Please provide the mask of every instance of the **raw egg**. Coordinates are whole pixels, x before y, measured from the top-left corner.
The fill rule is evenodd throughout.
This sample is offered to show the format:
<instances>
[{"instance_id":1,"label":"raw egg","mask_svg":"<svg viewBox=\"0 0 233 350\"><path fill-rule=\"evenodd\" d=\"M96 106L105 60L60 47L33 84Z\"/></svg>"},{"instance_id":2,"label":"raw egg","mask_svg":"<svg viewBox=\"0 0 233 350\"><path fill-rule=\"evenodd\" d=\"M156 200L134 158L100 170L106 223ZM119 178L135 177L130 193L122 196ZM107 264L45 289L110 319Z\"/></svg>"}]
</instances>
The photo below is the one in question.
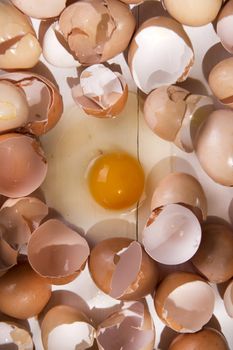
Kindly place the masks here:
<instances>
[{"instance_id":1,"label":"raw egg","mask_svg":"<svg viewBox=\"0 0 233 350\"><path fill-rule=\"evenodd\" d=\"M89 172L88 176L89 188L94 199L102 206L108 209L118 210L130 207L135 203L138 202L142 194L144 187L144 173L142 167L137 159L125 153L110 153L101 156L95 160Z\"/></svg>"}]
</instances>

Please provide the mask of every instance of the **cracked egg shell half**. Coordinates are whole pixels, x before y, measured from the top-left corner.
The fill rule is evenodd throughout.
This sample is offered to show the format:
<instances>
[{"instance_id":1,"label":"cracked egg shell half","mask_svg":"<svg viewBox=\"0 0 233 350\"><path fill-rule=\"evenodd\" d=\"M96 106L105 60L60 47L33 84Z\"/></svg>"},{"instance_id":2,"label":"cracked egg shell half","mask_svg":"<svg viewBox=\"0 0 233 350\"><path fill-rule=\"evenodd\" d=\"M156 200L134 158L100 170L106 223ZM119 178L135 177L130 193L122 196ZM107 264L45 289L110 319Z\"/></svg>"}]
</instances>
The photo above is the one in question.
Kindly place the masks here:
<instances>
[{"instance_id":1,"label":"cracked egg shell half","mask_svg":"<svg viewBox=\"0 0 233 350\"><path fill-rule=\"evenodd\" d=\"M185 173L175 172L171 173L161 180L155 189L152 197L151 204L151 210L153 210L165 206L169 204L181 204L191 209L197 216L201 220L205 220L207 215L207 200L203 189L201 185L197 179L191 175Z\"/></svg>"},{"instance_id":2,"label":"cracked egg shell half","mask_svg":"<svg viewBox=\"0 0 233 350\"><path fill-rule=\"evenodd\" d=\"M220 12L217 22L217 26L216 30L219 37L223 46L228 52L233 53L233 41L232 36L233 16L233 1L229 0L224 6Z\"/></svg>"},{"instance_id":3,"label":"cracked egg shell half","mask_svg":"<svg viewBox=\"0 0 233 350\"><path fill-rule=\"evenodd\" d=\"M146 252L157 262L168 265L175 265L183 263L189 260L195 254L199 247L201 240L202 233L200 224L197 218L190 209L178 204L169 204L165 206L154 210L151 214L143 231L143 244Z\"/></svg>"},{"instance_id":4,"label":"cracked egg shell half","mask_svg":"<svg viewBox=\"0 0 233 350\"><path fill-rule=\"evenodd\" d=\"M233 186L233 137L232 139L233 131L233 111L229 110L217 110L210 114L201 127L197 137L196 148L196 155L204 171L211 177L213 181L225 186Z\"/></svg>"},{"instance_id":5,"label":"cracked egg shell half","mask_svg":"<svg viewBox=\"0 0 233 350\"><path fill-rule=\"evenodd\" d=\"M9 322L1 321L0 319L0 348L7 350L7 349L12 350L34 350L34 346L32 338L29 332L21 326L13 322Z\"/></svg>"},{"instance_id":6,"label":"cracked egg shell half","mask_svg":"<svg viewBox=\"0 0 233 350\"><path fill-rule=\"evenodd\" d=\"M233 232L227 225L221 224L216 224L208 223L202 225L202 238L200 246L197 252L193 258L192 257L192 262L196 269L212 283L222 283L228 280L233 277Z\"/></svg>"},{"instance_id":7,"label":"cracked egg shell half","mask_svg":"<svg viewBox=\"0 0 233 350\"><path fill-rule=\"evenodd\" d=\"M124 51L128 46L134 31L136 23L135 19L129 7L125 4L117 0L81 0L67 7L62 13L59 19L59 26L60 30L68 44L70 52L72 52L81 64L88 65L104 62Z\"/></svg>"},{"instance_id":8,"label":"cracked egg shell half","mask_svg":"<svg viewBox=\"0 0 233 350\"><path fill-rule=\"evenodd\" d=\"M110 238L98 243L91 251L89 262L89 270L93 280L98 288L115 299L126 300L137 300L153 292L158 280L158 271L156 263L148 256L140 244L140 243L127 238Z\"/></svg>"},{"instance_id":9,"label":"cracked egg shell half","mask_svg":"<svg viewBox=\"0 0 233 350\"><path fill-rule=\"evenodd\" d=\"M80 235L62 222L56 219L50 219L38 227L32 234L28 243L28 259L31 266L40 276L48 278L52 284L56 284L56 280L61 285L63 277L66 284L68 277L72 276L76 277L84 268L90 252L87 241Z\"/></svg>"},{"instance_id":10,"label":"cracked egg shell half","mask_svg":"<svg viewBox=\"0 0 233 350\"><path fill-rule=\"evenodd\" d=\"M42 50L31 23L30 19L16 8L8 1L2 0L0 3L0 69L10 70L13 69L27 69L35 66L39 59Z\"/></svg>"},{"instance_id":11,"label":"cracked egg shell half","mask_svg":"<svg viewBox=\"0 0 233 350\"><path fill-rule=\"evenodd\" d=\"M191 41L181 25L173 19L161 16L152 18L144 22L139 28L130 44L128 56L128 61L132 76L138 88L147 94L153 90L161 86L168 85L183 81L186 79L194 62L194 55Z\"/></svg>"},{"instance_id":12,"label":"cracked egg shell half","mask_svg":"<svg viewBox=\"0 0 233 350\"><path fill-rule=\"evenodd\" d=\"M222 333L212 328L205 328L196 333L190 334L181 334L174 338L168 349L169 350L185 350L198 349L225 350L229 350L229 348L226 340Z\"/></svg>"},{"instance_id":13,"label":"cracked egg shell half","mask_svg":"<svg viewBox=\"0 0 233 350\"><path fill-rule=\"evenodd\" d=\"M49 300L51 295L51 285L47 281L47 280L41 277L33 271L29 264L25 263L16 266L11 269L0 278L0 311L5 314L12 317L20 319L26 319L38 315L42 310L45 306Z\"/></svg>"},{"instance_id":14,"label":"cracked egg shell half","mask_svg":"<svg viewBox=\"0 0 233 350\"><path fill-rule=\"evenodd\" d=\"M26 97L29 108L29 117L26 124L22 129L22 131L27 132L39 136L47 132L56 125L61 116L63 112L63 100L56 86L50 81L44 77L40 75L34 73L24 72L15 72L11 73L5 74L0 77L0 84L2 79L5 81L9 82L22 89Z\"/></svg>"},{"instance_id":15,"label":"cracked egg shell half","mask_svg":"<svg viewBox=\"0 0 233 350\"><path fill-rule=\"evenodd\" d=\"M72 88L72 95L75 102L83 109L86 114L98 117L111 118L116 116L121 113L125 106L128 96L128 87L122 75L116 72L115 72L101 64L96 64L87 68L80 74L80 84Z\"/></svg>"},{"instance_id":16,"label":"cracked egg shell half","mask_svg":"<svg viewBox=\"0 0 233 350\"><path fill-rule=\"evenodd\" d=\"M145 303L141 302L133 302L111 315L98 326L96 337L99 350L116 350L120 349L137 350L154 350L155 334L155 330L152 318Z\"/></svg>"},{"instance_id":17,"label":"cracked egg shell half","mask_svg":"<svg viewBox=\"0 0 233 350\"><path fill-rule=\"evenodd\" d=\"M29 16L34 18L41 19L45 19L54 17L58 17L60 14L64 9L66 5L67 0L54 0L50 1L44 0L35 1L33 0L11 0L11 1L20 11Z\"/></svg>"},{"instance_id":18,"label":"cracked egg shell half","mask_svg":"<svg viewBox=\"0 0 233 350\"><path fill-rule=\"evenodd\" d=\"M87 316L81 312L77 309L73 307L65 305L58 305L49 310L46 314L41 324L41 332L42 342L45 350L53 350L76 349L80 349L84 350L89 348L93 345L95 337L95 330Z\"/></svg>"},{"instance_id":19,"label":"cracked egg shell half","mask_svg":"<svg viewBox=\"0 0 233 350\"><path fill-rule=\"evenodd\" d=\"M176 331L182 333L193 333L199 331L203 326L209 322L213 314L215 299L215 293L211 286L202 278L198 275L185 272L176 272L167 276L160 284L155 293L154 302L156 311L159 317L167 326Z\"/></svg>"},{"instance_id":20,"label":"cracked egg shell half","mask_svg":"<svg viewBox=\"0 0 233 350\"><path fill-rule=\"evenodd\" d=\"M29 195L40 186L45 178L47 171L47 162L40 144L36 139L28 136L15 133L0 135L0 162L1 166L0 171L0 194L9 197L16 198Z\"/></svg>"},{"instance_id":21,"label":"cracked egg shell half","mask_svg":"<svg viewBox=\"0 0 233 350\"><path fill-rule=\"evenodd\" d=\"M224 306L227 313L229 317L233 318L233 280L230 280L224 293L223 299L224 303Z\"/></svg>"}]
</instances>

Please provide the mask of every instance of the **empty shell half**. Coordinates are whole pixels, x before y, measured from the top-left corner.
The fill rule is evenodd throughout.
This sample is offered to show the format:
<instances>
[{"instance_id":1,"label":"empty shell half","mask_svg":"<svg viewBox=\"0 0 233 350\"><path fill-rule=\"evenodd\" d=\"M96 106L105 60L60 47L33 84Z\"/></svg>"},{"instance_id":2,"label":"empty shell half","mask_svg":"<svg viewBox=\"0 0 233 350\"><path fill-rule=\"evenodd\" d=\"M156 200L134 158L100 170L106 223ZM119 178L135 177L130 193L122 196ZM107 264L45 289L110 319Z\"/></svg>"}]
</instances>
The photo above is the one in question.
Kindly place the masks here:
<instances>
[{"instance_id":1,"label":"empty shell half","mask_svg":"<svg viewBox=\"0 0 233 350\"><path fill-rule=\"evenodd\" d=\"M129 305L124 307L119 311L109 317L98 326L96 336L99 350L116 350L120 349L125 350L154 350L155 331L152 319L146 305L141 302L133 302Z\"/></svg>"},{"instance_id":2,"label":"empty shell half","mask_svg":"<svg viewBox=\"0 0 233 350\"><path fill-rule=\"evenodd\" d=\"M94 281L99 288L107 294L116 299L127 300L137 300L153 292L158 280L158 272L156 264L146 253L139 243L126 238L111 238L98 243L91 251L89 262L89 271Z\"/></svg>"},{"instance_id":3,"label":"empty shell half","mask_svg":"<svg viewBox=\"0 0 233 350\"><path fill-rule=\"evenodd\" d=\"M26 69L35 66L39 59L42 50L41 49L39 42L36 37L36 35L31 23L30 19L21 12L16 8L7 0L2 0L0 3L0 69Z\"/></svg>"},{"instance_id":4,"label":"empty shell half","mask_svg":"<svg viewBox=\"0 0 233 350\"><path fill-rule=\"evenodd\" d=\"M229 0L224 6L221 11L218 17L217 26L217 33L220 39L222 44L227 51L231 53L233 53L233 41L232 36L233 16L233 1Z\"/></svg>"},{"instance_id":5,"label":"empty shell half","mask_svg":"<svg viewBox=\"0 0 233 350\"><path fill-rule=\"evenodd\" d=\"M95 330L87 316L75 308L70 306L62 305L58 305L49 310L45 316L42 322L41 327L41 334L43 345L45 350L53 350L76 349L84 350L92 347L94 341L95 335Z\"/></svg>"},{"instance_id":6,"label":"empty shell half","mask_svg":"<svg viewBox=\"0 0 233 350\"><path fill-rule=\"evenodd\" d=\"M66 3L67 0L52 0L54 1L40 0L35 2L34 0L11 0L12 3L21 11L27 15L34 18L43 19L54 17L57 17L62 12L65 7Z\"/></svg>"},{"instance_id":7,"label":"empty shell half","mask_svg":"<svg viewBox=\"0 0 233 350\"><path fill-rule=\"evenodd\" d=\"M80 82L78 86L73 87L72 94L74 101L84 110L86 114L98 117L115 117L122 111L127 101L128 93L128 88L121 74L112 71L108 68L101 64L97 64L85 69L80 76Z\"/></svg>"},{"instance_id":8,"label":"empty shell half","mask_svg":"<svg viewBox=\"0 0 233 350\"><path fill-rule=\"evenodd\" d=\"M227 313L229 317L233 318L233 280L229 281L229 282L224 294L224 305Z\"/></svg>"},{"instance_id":9,"label":"empty shell half","mask_svg":"<svg viewBox=\"0 0 233 350\"><path fill-rule=\"evenodd\" d=\"M0 348L5 349L28 350L32 350L34 349L34 345L31 336L29 332L21 326L14 323L0 321Z\"/></svg>"},{"instance_id":10,"label":"empty shell half","mask_svg":"<svg viewBox=\"0 0 233 350\"><path fill-rule=\"evenodd\" d=\"M29 118L26 124L22 130L39 136L47 132L52 128L53 128L60 118L62 114L63 110L63 102L62 97L57 89L51 81L40 75L34 73L24 72L15 72L13 73L5 74L0 77L0 83L2 78L3 79L12 83L19 87L24 91L29 107Z\"/></svg>"},{"instance_id":11,"label":"empty shell half","mask_svg":"<svg viewBox=\"0 0 233 350\"><path fill-rule=\"evenodd\" d=\"M141 25L135 35L130 45L129 50L128 61L133 78L138 88L147 94L156 88L161 86L168 85L178 82L184 81L187 77L190 69L194 61L194 55L191 41L181 25L173 19L164 17L155 17L148 20Z\"/></svg>"},{"instance_id":12,"label":"empty shell half","mask_svg":"<svg viewBox=\"0 0 233 350\"><path fill-rule=\"evenodd\" d=\"M215 301L215 295L212 287L199 276L191 273L181 272L176 272L169 275L162 281L157 290L154 299L156 311L161 320L169 327L178 332L185 333L193 333L199 331L211 318L213 313Z\"/></svg>"}]
</instances>

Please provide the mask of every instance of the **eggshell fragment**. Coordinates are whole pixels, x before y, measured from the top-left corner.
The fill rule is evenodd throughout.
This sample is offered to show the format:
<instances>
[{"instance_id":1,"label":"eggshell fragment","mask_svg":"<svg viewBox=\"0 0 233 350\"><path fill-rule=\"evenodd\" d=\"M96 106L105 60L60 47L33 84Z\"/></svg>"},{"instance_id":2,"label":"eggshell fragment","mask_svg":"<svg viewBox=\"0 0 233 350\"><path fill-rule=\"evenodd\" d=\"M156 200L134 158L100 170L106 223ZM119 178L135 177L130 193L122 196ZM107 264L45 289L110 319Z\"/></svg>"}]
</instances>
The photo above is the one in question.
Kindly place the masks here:
<instances>
[{"instance_id":1,"label":"eggshell fragment","mask_svg":"<svg viewBox=\"0 0 233 350\"><path fill-rule=\"evenodd\" d=\"M229 350L229 348L225 338L222 333L214 329L210 328L204 328L204 329L196 333L192 334L181 334L176 337L172 342L169 347L168 350L182 350L198 349L225 350Z\"/></svg>"},{"instance_id":2,"label":"eggshell fragment","mask_svg":"<svg viewBox=\"0 0 233 350\"><path fill-rule=\"evenodd\" d=\"M224 305L227 313L229 317L233 318L233 280L231 280L228 285L225 291L224 296Z\"/></svg>"},{"instance_id":3,"label":"eggshell fragment","mask_svg":"<svg viewBox=\"0 0 233 350\"><path fill-rule=\"evenodd\" d=\"M28 244L28 256L29 262L34 270L40 275L44 277L55 278L53 279L69 276L83 269L83 264L85 264L89 254L89 247L85 239L60 221L55 219L47 221L37 228L32 234Z\"/></svg>"},{"instance_id":4,"label":"eggshell fragment","mask_svg":"<svg viewBox=\"0 0 233 350\"><path fill-rule=\"evenodd\" d=\"M210 282L217 283L221 283L226 281L233 277L233 232L227 225L219 224L214 224L209 223L202 225L202 240L199 248L197 252L193 258L192 257L192 262L199 272L207 278Z\"/></svg>"},{"instance_id":5,"label":"eggshell fragment","mask_svg":"<svg viewBox=\"0 0 233 350\"><path fill-rule=\"evenodd\" d=\"M201 227L199 222L195 215L188 209L183 206L176 204L170 204L162 208L153 211L143 231L143 244L146 251L153 259L163 264L174 265L183 263L189 260L196 252L200 244L201 238Z\"/></svg>"},{"instance_id":6,"label":"eggshell fragment","mask_svg":"<svg viewBox=\"0 0 233 350\"><path fill-rule=\"evenodd\" d=\"M112 72L110 69L101 64L97 64L85 69L80 76L80 84L72 89L72 95L74 100L87 114L99 117L114 117L121 113L127 101L128 93L128 87L123 78L120 74Z\"/></svg>"},{"instance_id":7,"label":"eggshell fragment","mask_svg":"<svg viewBox=\"0 0 233 350\"><path fill-rule=\"evenodd\" d=\"M203 219L206 219L207 213L207 200L203 189L201 185L197 179L190 175L185 173L175 172L168 175L162 180L160 181L153 194L151 205L151 210L153 210L165 206L169 204L181 204L200 210L202 215Z\"/></svg>"},{"instance_id":8,"label":"eggshell fragment","mask_svg":"<svg viewBox=\"0 0 233 350\"><path fill-rule=\"evenodd\" d=\"M48 311L43 320L41 326L41 333L43 345L45 350L70 350L77 349L84 350L89 348L93 345L95 334L95 330L87 316L78 310L70 306L63 305L59 305L54 307Z\"/></svg>"},{"instance_id":9,"label":"eggshell fragment","mask_svg":"<svg viewBox=\"0 0 233 350\"><path fill-rule=\"evenodd\" d=\"M200 0L163 0L163 3L166 9L172 17L173 17L179 22L186 25L193 26L200 26L205 25L213 21L217 16L220 9L222 5L222 0L204 0L206 1Z\"/></svg>"},{"instance_id":10,"label":"eggshell fragment","mask_svg":"<svg viewBox=\"0 0 233 350\"><path fill-rule=\"evenodd\" d=\"M16 249L11 247L11 246L5 239L1 238L0 239L0 273L4 273L5 272L15 265L17 264L17 259L18 253ZM1 228L0 234L2 235L2 230Z\"/></svg>"},{"instance_id":11,"label":"eggshell fragment","mask_svg":"<svg viewBox=\"0 0 233 350\"><path fill-rule=\"evenodd\" d=\"M4 349L15 350L13 349L20 350L33 350L34 348L33 342L31 336L28 331L23 328L15 323L7 322L0 321L0 348Z\"/></svg>"},{"instance_id":12,"label":"eggshell fragment","mask_svg":"<svg viewBox=\"0 0 233 350\"><path fill-rule=\"evenodd\" d=\"M100 242L91 251L89 262L89 270L94 281L99 288L107 294L117 299L126 300L132 300L139 299L152 292L158 280L158 273L156 264L145 252L139 243L126 238L112 238Z\"/></svg>"},{"instance_id":13,"label":"eggshell fragment","mask_svg":"<svg viewBox=\"0 0 233 350\"><path fill-rule=\"evenodd\" d=\"M41 48L36 36L35 32L31 24L30 19L13 6L12 4L5 0L0 1L0 69L26 69L35 66L39 59L41 52Z\"/></svg>"},{"instance_id":14,"label":"eggshell fragment","mask_svg":"<svg viewBox=\"0 0 233 350\"><path fill-rule=\"evenodd\" d=\"M38 315L47 303L51 295L51 286L47 283L46 279L44 279L34 272L28 264L22 264L14 267L1 277L0 278L0 311L12 317L20 319L26 319Z\"/></svg>"},{"instance_id":15,"label":"eggshell fragment","mask_svg":"<svg viewBox=\"0 0 233 350\"><path fill-rule=\"evenodd\" d=\"M15 72L1 76L2 79L9 81L20 87L25 93L29 106L29 118L27 123L23 130L39 136L47 132L56 125L61 116L63 112L63 102L62 97L59 92L57 88L49 80L42 76L34 73Z\"/></svg>"},{"instance_id":16,"label":"eggshell fragment","mask_svg":"<svg viewBox=\"0 0 233 350\"><path fill-rule=\"evenodd\" d=\"M197 137L196 148L196 153L200 163L205 172L216 182L226 186L233 186L233 140L232 136L233 132L233 112L229 110L216 110L208 116L208 117L201 127Z\"/></svg>"},{"instance_id":17,"label":"eggshell fragment","mask_svg":"<svg viewBox=\"0 0 233 350\"><path fill-rule=\"evenodd\" d=\"M160 284L156 292L154 300L157 313L161 320L169 327L176 331L183 333L191 333L199 331L209 321L212 316L215 302L215 295L213 290L209 284L204 281L200 276L191 273L181 272L176 272L167 276Z\"/></svg>"},{"instance_id":18,"label":"eggshell fragment","mask_svg":"<svg viewBox=\"0 0 233 350\"><path fill-rule=\"evenodd\" d=\"M40 0L35 2L34 0L11 0L12 3L21 11L27 15L34 18L43 19L54 17L57 17L62 12L65 7L66 3L67 0L54 0L50 1L44 0Z\"/></svg>"},{"instance_id":19,"label":"eggshell fragment","mask_svg":"<svg viewBox=\"0 0 233 350\"><path fill-rule=\"evenodd\" d=\"M221 11L218 17L217 26L216 30L219 37L223 46L228 52L233 53L233 42L232 35L233 17L233 1L229 0L224 6Z\"/></svg>"},{"instance_id":20,"label":"eggshell fragment","mask_svg":"<svg viewBox=\"0 0 233 350\"><path fill-rule=\"evenodd\" d=\"M39 142L33 138L28 136L13 133L11 134L0 135L0 162L1 166L0 173L0 193L5 196L16 198L28 195L38 188L45 178L47 170L47 163L42 149Z\"/></svg>"},{"instance_id":21,"label":"eggshell fragment","mask_svg":"<svg viewBox=\"0 0 233 350\"><path fill-rule=\"evenodd\" d=\"M146 306L140 302L132 302L129 306L123 308L109 317L98 326L96 338L98 344L99 350L116 350L120 349L125 350L153 350L155 338L155 331L152 319Z\"/></svg>"},{"instance_id":22,"label":"eggshell fragment","mask_svg":"<svg viewBox=\"0 0 233 350\"><path fill-rule=\"evenodd\" d=\"M152 18L143 23L139 28L132 41L129 48L128 61L133 78L138 88L147 94L156 88L161 86L168 85L178 82L184 81L187 77L192 65L194 61L194 55L192 45L190 40L183 28L179 23L172 19L160 16Z\"/></svg>"},{"instance_id":23,"label":"eggshell fragment","mask_svg":"<svg viewBox=\"0 0 233 350\"><path fill-rule=\"evenodd\" d=\"M60 16L59 23L60 29L68 43L70 49L75 55L80 63L87 65L103 62L115 56L123 51L127 48L135 27L135 19L128 6L116 0L108 0L104 2L101 0L81 0L67 7Z\"/></svg>"}]
</instances>

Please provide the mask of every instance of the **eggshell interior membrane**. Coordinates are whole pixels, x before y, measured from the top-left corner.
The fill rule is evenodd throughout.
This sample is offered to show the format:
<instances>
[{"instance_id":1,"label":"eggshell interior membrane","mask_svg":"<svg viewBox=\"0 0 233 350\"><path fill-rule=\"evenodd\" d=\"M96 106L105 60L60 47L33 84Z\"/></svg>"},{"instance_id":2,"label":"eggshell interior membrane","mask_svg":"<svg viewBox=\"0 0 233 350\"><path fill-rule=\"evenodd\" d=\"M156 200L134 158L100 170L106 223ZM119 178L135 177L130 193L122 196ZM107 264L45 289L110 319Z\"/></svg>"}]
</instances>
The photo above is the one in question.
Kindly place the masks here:
<instances>
[{"instance_id":1,"label":"eggshell interior membrane","mask_svg":"<svg viewBox=\"0 0 233 350\"><path fill-rule=\"evenodd\" d=\"M108 68L101 64L97 64L85 69L80 76L80 84L72 88L72 95L75 102L88 114L100 117L114 117L122 111L127 101L128 93L128 89L123 77L119 74L112 71Z\"/></svg>"},{"instance_id":2,"label":"eggshell interior membrane","mask_svg":"<svg viewBox=\"0 0 233 350\"><path fill-rule=\"evenodd\" d=\"M14 350L33 350L34 348L33 342L29 332L17 325L12 323L2 322L0 320L0 348L5 349Z\"/></svg>"},{"instance_id":3,"label":"eggshell interior membrane","mask_svg":"<svg viewBox=\"0 0 233 350\"><path fill-rule=\"evenodd\" d=\"M233 132L233 112L229 110L217 110L211 113L203 124L198 135L196 145L196 153L200 163L205 172L217 183L227 186L233 186L233 140L232 136Z\"/></svg>"},{"instance_id":4,"label":"eggshell interior membrane","mask_svg":"<svg viewBox=\"0 0 233 350\"><path fill-rule=\"evenodd\" d=\"M15 73L5 74L2 77L3 79L11 82L20 87L24 92L26 96L29 107L29 116L28 121L24 129L25 130L38 136L39 136L49 131L57 123L61 116L63 112L63 100L57 88L47 79L40 75L34 74L35 73L13 72Z\"/></svg>"},{"instance_id":5,"label":"eggshell interior membrane","mask_svg":"<svg viewBox=\"0 0 233 350\"><path fill-rule=\"evenodd\" d=\"M224 305L227 313L229 317L233 318L233 280L231 280L228 285L224 294Z\"/></svg>"},{"instance_id":6,"label":"eggshell interior membrane","mask_svg":"<svg viewBox=\"0 0 233 350\"><path fill-rule=\"evenodd\" d=\"M35 32L31 24L30 19L13 6L9 1L3 0L0 3L0 69L26 69L35 66L39 59L42 50L38 41L36 37Z\"/></svg>"},{"instance_id":7,"label":"eggshell interior membrane","mask_svg":"<svg viewBox=\"0 0 233 350\"><path fill-rule=\"evenodd\" d=\"M204 329L196 333L192 334L181 334L176 337L172 342L169 347L168 350L182 350L198 349L225 350L229 350L228 344L227 344L226 340L222 334L216 330L211 328L204 328Z\"/></svg>"},{"instance_id":8,"label":"eggshell interior membrane","mask_svg":"<svg viewBox=\"0 0 233 350\"><path fill-rule=\"evenodd\" d=\"M66 50L65 45L64 47L59 39L63 36L61 32L60 31L58 22L55 22L50 25L45 34L43 40L43 55L47 62L51 64L56 67L63 68L69 68L78 67L81 65L78 60L75 60L73 55L68 51ZM65 40L63 37L63 41Z\"/></svg>"},{"instance_id":9,"label":"eggshell interior membrane","mask_svg":"<svg viewBox=\"0 0 233 350\"><path fill-rule=\"evenodd\" d=\"M96 337L99 349L102 350L116 350L120 349L125 350L151 350L154 348L155 332L152 319L147 309L142 303L138 302L134 302L129 306L124 308L118 312L112 315L100 324L97 329L97 335Z\"/></svg>"},{"instance_id":10,"label":"eggshell interior membrane","mask_svg":"<svg viewBox=\"0 0 233 350\"><path fill-rule=\"evenodd\" d=\"M54 307L48 311L43 320L41 326L41 332L42 340L45 350L65 350L63 349L72 350L84 350L89 348L93 345L95 334L95 330L88 319L86 315L83 314L78 310L72 307L64 305L60 305ZM70 335L67 337L63 335Z\"/></svg>"},{"instance_id":11,"label":"eggshell interior membrane","mask_svg":"<svg viewBox=\"0 0 233 350\"><path fill-rule=\"evenodd\" d=\"M200 244L201 238L201 226L196 216L188 209L183 206L176 204L170 204L154 211L153 211L143 231L143 244L146 251L153 259L163 264L174 265L183 263L189 260L196 252Z\"/></svg>"},{"instance_id":12,"label":"eggshell interior membrane","mask_svg":"<svg viewBox=\"0 0 233 350\"><path fill-rule=\"evenodd\" d=\"M141 90L147 94L151 92L154 89L164 85L169 85L179 81L183 81L185 80L194 61L194 57L192 45L189 38L183 28L179 23L172 19L160 16L152 18L143 23L135 35L130 45L128 59L129 64L133 78L136 84Z\"/></svg>"},{"instance_id":13,"label":"eggshell interior membrane","mask_svg":"<svg viewBox=\"0 0 233 350\"><path fill-rule=\"evenodd\" d=\"M97 286L103 291L116 299L127 300L132 300L139 299L152 292L158 280L158 273L156 264L145 252L139 243L126 238L111 238L103 241L99 243L92 249L89 261L89 269L92 277Z\"/></svg>"},{"instance_id":14,"label":"eggshell interior membrane","mask_svg":"<svg viewBox=\"0 0 233 350\"><path fill-rule=\"evenodd\" d=\"M185 173L175 172L168 175L160 181L153 194L151 202L151 210L165 206L169 204L183 204L192 208L196 208L200 210L202 214L203 219L205 219L207 215L207 200L203 189L201 185L198 180L191 175Z\"/></svg>"},{"instance_id":15,"label":"eggshell interior membrane","mask_svg":"<svg viewBox=\"0 0 233 350\"><path fill-rule=\"evenodd\" d=\"M222 44L227 51L231 53L233 53L233 40L232 36L233 16L233 1L229 0L224 6L221 11L218 18L217 25L217 33L220 39Z\"/></svg>"},{"instance_id":16,"label":"eggshell interior membrane","mask_svg":"<svg viewBox=\"0 0 233 350\"><path fill-rule=\"evenodd\" d=\"M219 224L213 224L209 223L202 225L202 240L199 248L192 260L192 262L197 269L211 282L216 283L221 283L226 281L233 277L233 232L227 225Z\"/></svg>"},{"instance_id":17,"label":"eggshell interior membrane","mask_svg":"<svg viewBox=\"0 0 233 350\"><path fill-rule=\"evenodd\" d=\"M104 2L101 0L82 0L84 1L79 1L67 7L60 16L59 22L59 26L71 50L75 55L80 63L87 65L103 62L115 56L125 50L128 45L134 30L136 21L128 6L116 0L109 0Z\"/></svg>"},{"instance_id":18,"label":"eggshell interior membrane","mask_svg":"<svg viewBox=\"0 0 233 350\"><path fill-rule=\"evenodd\" d=\"M55 219L52 219L47 221L37 228L33 233L28 244L28 259L33 269L43 277L57 278L69 276L80 270L87 259L90 251L86 240L76 232L71 229L60 221Z\"/></svg>"},{"instance_id":19,"label":"eggshell interior membrane","mask_svg":"<svg viewBox=\"0 0 233 350\"><path fill-rule=\"evenodd\" d=\"M26 319L38 315L42 310L45 306L49 300L51 295L51 287L44 278L41 277L32 270L29 264L22 264L14 267L4 274L0 279L0 311L9 316L20 319Z\"/></svg>"},{"instance_id":20,"label":"eggshell interior membrane","mask_svg":"<svg viewBox=\"0 0 233 350\"><path fill-rule=\"evenodd\" d=\"M220 9L222 5L222 0L177 0L163 0L163 3L166 9L172 17L173 17L178 21L183 24L191 26L201 26L209 23L213 21L217 16Z\"/></svg>"},{"instance_id":21,"label":"eggshell interior membrane","mask_svg":"<svg viewBox=\"0 0 233 350\"><path fill-rule=\"evenodd\" d=\"M17 134L0 135L0 162L1 166L0 173L0 193L5 196L16 198L28 195L38 188L45 178L47 171L47 163L42 149L38 141L28 136Z\"/></svg>"},{"instance_id":22,"label":"eggshell interior membrane","mask_svg":"<svg viewBox=\"0 0 233 350\"><path fill-rule=\"evenodd\" d=\"M4 273L12 267L17 264L18 251L14 248L11 247L11 246L5 239L1 238L0 241L0 273ZM2 235L2 230L0 230L0 234Z\"/></svg>"},{"instance_id":23,"label":"eggshell interior membrane","mask_svg":"<svg viewBox=\"0 0 233 350\"><path fill-rule=\"evenodd\" d=\"M191 333L199 331L210 319L213 313L215 301L215 295L212 287L197 275L189 273L179 272L171 274L163 280L159 286L155 295L155 307L159 317L169 327L176 331L183 333Z\"/></svg>"},{"instance_id":24,"label":"eggshell interior membrane","mask_svg":"<svg viewBox=\"0 0 233 350\"><path fill-rule=\"evenodd\" d=\"M63 10L64 9L66 4L66 0L52 0L54 1L40 0L35 2L34 0L11 0L12 3L21 11L27 15L33 17L33 18L44 19L53 17L57 17Z\"/></svg>"}]
</instances>

